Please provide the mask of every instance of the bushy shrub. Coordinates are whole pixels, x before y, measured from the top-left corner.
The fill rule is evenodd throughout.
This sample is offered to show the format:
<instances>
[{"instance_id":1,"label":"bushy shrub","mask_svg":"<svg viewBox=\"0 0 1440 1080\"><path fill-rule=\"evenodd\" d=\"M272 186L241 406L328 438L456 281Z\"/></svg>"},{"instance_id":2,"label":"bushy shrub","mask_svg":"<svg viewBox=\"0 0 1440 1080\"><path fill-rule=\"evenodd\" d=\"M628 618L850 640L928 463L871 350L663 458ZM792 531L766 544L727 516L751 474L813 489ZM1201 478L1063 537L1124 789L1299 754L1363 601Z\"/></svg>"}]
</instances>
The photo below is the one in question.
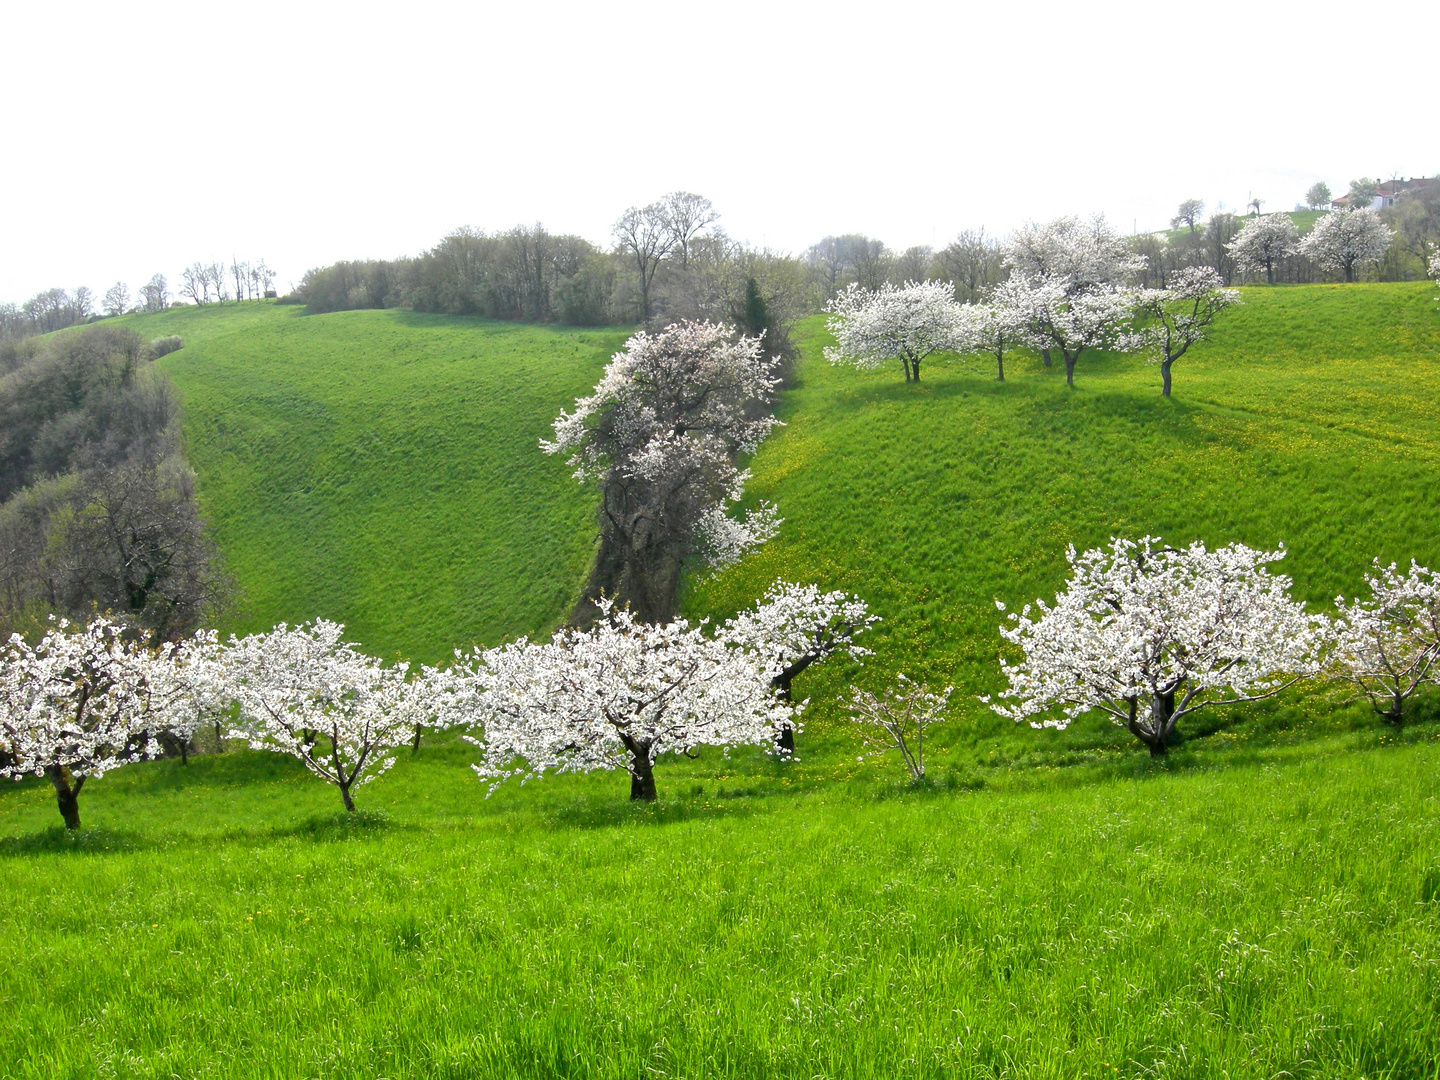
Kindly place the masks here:
<instances>
[{"instance_id":1,"label":"bushy shrub","mask_svg":"<svg viewBox=\"0 0 1440 1080\"><path fill-rule=\"evenodd\" d=\"M169 335L153 339L150 344L150 352L153 358L159 358L182 348L183 342L179 335Z\"/></svg>"}]
</instances>

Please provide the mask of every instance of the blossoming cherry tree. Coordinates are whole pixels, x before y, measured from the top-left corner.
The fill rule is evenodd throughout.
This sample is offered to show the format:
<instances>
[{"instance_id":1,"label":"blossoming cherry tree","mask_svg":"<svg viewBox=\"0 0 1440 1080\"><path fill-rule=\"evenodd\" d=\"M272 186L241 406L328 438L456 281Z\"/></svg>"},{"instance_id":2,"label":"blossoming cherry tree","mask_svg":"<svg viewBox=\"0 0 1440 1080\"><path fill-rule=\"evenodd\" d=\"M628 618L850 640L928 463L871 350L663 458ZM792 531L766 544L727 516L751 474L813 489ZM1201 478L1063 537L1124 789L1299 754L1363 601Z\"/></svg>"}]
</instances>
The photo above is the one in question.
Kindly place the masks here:
<instances>
[{"instance_id":1,"label":"blossoming cherry tree","mask_svg":"<svg viewBox=\"0 0 1440 1080\"><path fill-rule=\"evenodd\" d=\"M1050 606L1041 601L1010 617L1000 634L1024 653L1018 664L1001 663L1010 686L998 696L1014 703L993 705L998 714L1039 727L1064 728L1082 713L1098 708L1124 726L1156 756L1163 755L1180 718L1203 707L1258 700L1275 694L1300 678L1320 672L1332 634L1327 621L1288 596L1289 578L1268 573L1267 565L1283 557L1283 549L1265 553L1237 543L1210 552L1199 542L1178 550L1148 536L1138 541L1114 539L1109 548L1066 553L1072 572L1067 587Z\"/></svg>"}]
</instances>

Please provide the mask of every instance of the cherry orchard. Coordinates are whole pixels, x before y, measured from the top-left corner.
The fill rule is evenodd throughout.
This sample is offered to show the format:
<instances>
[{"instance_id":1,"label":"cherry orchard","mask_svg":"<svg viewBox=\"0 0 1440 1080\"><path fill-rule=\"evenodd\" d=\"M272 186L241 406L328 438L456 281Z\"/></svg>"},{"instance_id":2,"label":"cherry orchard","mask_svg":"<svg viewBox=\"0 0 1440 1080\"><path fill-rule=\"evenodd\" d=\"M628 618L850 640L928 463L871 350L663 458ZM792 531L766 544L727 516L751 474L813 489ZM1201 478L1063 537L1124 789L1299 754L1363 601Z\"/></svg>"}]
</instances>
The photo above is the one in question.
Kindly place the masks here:
<instances>
[{"instance_id":1,"label":"cherry orchard","mask_svg":"<svg viewBox=\"0 0 1440 1080\"><path fill-rule=\"evenodd\" d=\"M352 792L388 770L396 760L385 752L408 741L417 723L427 716L417 699L420 693L406 678L408 665L387 666L342 640L343 625L318 619L312 624L290 627L282 623L269 632L231 639L218 659L228 691L239 707L239 724L231 736L246 739L252 748L287 754L300 760L310 772L337 787L347 812L355 809Z\"/></svg>"},{"instance_id":2,"label":"cherry orchard","mask_svg":"<svg viewBox=\"0 0 1440 1080\"><path fill-rule=\"evenodd\" d=\"M1412 561L1409 571L1402 576L1394 563L1384 567L1376 559L1372 572L1364 575L1371 597L1347 601L1342 595L1335 600L1338 609L1336 663L1340 673L1359 687L1377 713L1396 726L1402 724L1405 702L1426 682L1435 682L1440 671L1440 582L1432 571Z\"/></svg>"},{"instance_id":3,"label":"cherry orchard","mask_svg":"<svg viewBox=\"0 0 1440 1080\"><path fill-rule=\"evenodd\" d=\"M599 603L602 618L588 630L562 629L545 645L523 639L501 647L473 653L467 662L458 663L449 720L471 724L469 739L483 752L475 773L495 786L514 775L528 779L549 772L584 772L625 768L631 776L630 798L655 801L655 760L666 752L691 754L700 746L772 745L799 709L779 699L771 686L771 674L762 657L705 635L704 628L681 619L664 625L644 624L606 598Z\"/></svg>"},{"instance_id":4,"label":"cherry orchard","mask_svg":"<svg viewBox=\"0 0 1440 1080\"><path fill-rule=\"evenodd\" d=\"M126 637L126 628L101 616L83 628L59 619L35 647L14 634L0 653L0 748L11 756L0 765L0 776L18 779L27 774L48 776L55 790L58 808L67 829L80 828L78 797L87 779L136 760L160 756L162 748L158 737L178 719L183 726L196 700L207 699L212 690L213 670L203 657L213 646L213 635L201 634L189 643L151 648L147 638ZM183 666L173 662L182 654L188 658Z\"/></svg>"},{"instance_id":5,"label":"cherry orchard","mask_svg":"<svg viewBox=\"0 0 1440 1080\"><path fill-rule=\"evenodd\" d=\"M1163 754L1180 718L1207 706L1258 700L1275 694L1299 679L1322 670L1333 634L1326 618L1308 614L1302 604L1288 597L1289 577L1270 574L1265 566L1282 558L1285 551L1263 552L1236 543L1210 552L1199 541L1182 550L1165 546L1155 537L1138 540L1114 539L1109 548L1066 553L1073 574L1053 606L1037 600L1038 615L1032 617L1030 604L1000 629L1003 637L1020 648L1024 656L1018 664L1001 663L1010 686L998 696L1015 704L992 706L1000 715L1038 727L1064 728L1082 713L1099 708L1129 730L1157 756Z\"/></svg>"}]
</instances>

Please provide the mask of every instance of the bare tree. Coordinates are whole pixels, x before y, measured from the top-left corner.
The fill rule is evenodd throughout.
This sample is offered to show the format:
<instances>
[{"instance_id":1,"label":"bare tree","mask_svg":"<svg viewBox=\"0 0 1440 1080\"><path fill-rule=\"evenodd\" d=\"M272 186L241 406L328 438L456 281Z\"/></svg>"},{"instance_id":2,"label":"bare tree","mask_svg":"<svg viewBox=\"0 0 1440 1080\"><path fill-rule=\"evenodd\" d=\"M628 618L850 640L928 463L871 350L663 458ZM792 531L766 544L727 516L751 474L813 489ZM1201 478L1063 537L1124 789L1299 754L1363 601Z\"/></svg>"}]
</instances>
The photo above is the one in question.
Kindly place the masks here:
<instances>
[{"instance_id":1,"label":"bare tree","mask_svg":"<svg viewBox=\"0 0 1440 1080\"><path fill-rule=\"evenodd\" d=\"M956 298L966 302L974 302L980 298L985 289L1001 280L1003 271L1000 246L994 238L987 236L983 227L977 230L963 230L953 242L940 251L935 257L943 275L953 281L956 288Z\"/></svg>"},{"instance_id":2,"label":"bare tree","mask_svg":"<svg viewBox=\"0 0 1440 1080\"><path fill-rule=\"evenodd\" d=\"M217 303L223 303L228 299L226 282L227 278L227 269L223 261L218 261L207 264L203 269L206 279L215 291Z\"/></svg>"},{"instance_id":3,"label":"bare tree","mask_svg":"<svg viewBox=\"0 0 1440 1080\"><path fill-rule=\"evenodd\" d=\"M614 225L613 234L621 251L629 256L634 264L639 284L641 321L649 321L651 314L651 286L660 263L676 244L675 234L670 225L666 206L658 201L642 208L630 207Z\"/></svg>"},{"instance_id":4,"label":"bare tree","mask_svg":"<svg viewBox=\"0 0 1440 1080\"><path fill-rule=\"evenodd\" d=\"M708 198L689 192L677 191L666 195L660 202L665 221L671 235L672 247L679 250L682 269L689 266L691 241L700 233L720 218Z\"/></svg>"},{"instance_id":5,"label":"bare tree","mask_svg":"<svg viewBox=\"0 0 1440 1080\"><path fill-rule=\"evenodd\" d=\"M106 293L103 300L103 304L107 315L114 316L126 313L130 306L130 296L128 288L125 283L117 281Z\"/></svg>"},{"instance_id":6,"label":"bare tree","mask_svg":"<svg viewBox=\"0 0 1440 1080\"><path fill-rule=\"evenodd\" d=\"M209 278L205 268L198 262L182 270L180 294L182 298L187 298L197 305L203 305L209 301Z\"/></svg>"},{"instance_id":7,"label":"bare tree","mask_svg":"<svg viewBox=\"0 0 1440 1080\"><path fill-rule=\"evenodd\" d=\"M140 290L140 299L145 311L150 312L162 310L168 306L169 300L168 283L166 278L160 274L155 274Z\"/></svg>"},{"instance_id":8,"label":"bare tree","mask_svg":"<svg viewBox=\"0 0 1440 1080\"><path fill-rule=\"evenodd\" d=\"M893 283L900 284L906 282L920 282L930 279L931 269L935 262L935 253L931 247L923 245L909 247L896 257L891 268L890 278Z\"/></svg>"}]
</instances>

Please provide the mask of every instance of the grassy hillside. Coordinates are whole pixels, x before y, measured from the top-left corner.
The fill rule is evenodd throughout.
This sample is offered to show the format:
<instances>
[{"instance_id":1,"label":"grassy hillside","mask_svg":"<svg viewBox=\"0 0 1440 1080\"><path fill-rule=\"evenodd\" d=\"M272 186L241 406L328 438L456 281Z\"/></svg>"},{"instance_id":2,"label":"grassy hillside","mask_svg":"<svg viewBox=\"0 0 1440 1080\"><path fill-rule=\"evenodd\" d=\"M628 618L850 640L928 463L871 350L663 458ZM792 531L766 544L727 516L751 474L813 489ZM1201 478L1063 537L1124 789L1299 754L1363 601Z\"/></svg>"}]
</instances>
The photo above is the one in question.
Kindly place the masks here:
<instances>
[{"instance_id":1,"label":"grassy hillside","mask_svg":"<svg viewBox=\"0 0 1440 1080\"><path fill-rule=\"evenodd\" d=\"M1078 365L1075 391L1067 391L1062 371L1029 359L1009 363L1004 384L984 361L929 366L920 385L904 384L899 369L868 374L828 365L819 355L828 338L820 319L807 325L797 385L783 403L785 423L755 456L749 493L775 501L786 519L778 538L728 573L695 584L686 600L689 612L722 615L748 602L778 576L858 591L886 618L870 643L877 652L864 677L878 684L897 669L956 684L960 733L1003 730L974 697L997 689L997 598L1012 606L1054 594L1065 578L1065 545L1096 546L1116 535L1288 547L1280 570L1294 576L1298 595L1321 607L1340 592L1354 593L1372 556L1440 565L1440 317L1433 283L1249 289L1207 342L1176 364L1174 398L1161 398L1158 369L1132 357L1087 357ZM801 688L822 701L837 695L852 672L820 669ZM1026 734L1030 745L1060 747L1112 738L1099 726L1066 738Z\"/></svg>"},{"instance_id":2,"label":"grassy hillside","mask_svg":"<svg viewBox=\"0 0 1440 1080\"><path fill-rule=\"evenodd\" d=\"M238 753L124 769L84 790L91 831L63 837L46 787L29 783L0 798L0 962L8 973L0 1019L0 1074L36 1080L88 1077L641 1077L1055 1077L1433 1077L1440 1052L1440 821L1435 812L1440 745L1380 746L1375 736L1310 744L1221 771L1184 770L1077 785L1032 770L1028 789L964 792L828 785L762 794L737 783L732 770L764 769L747 754L728 766L715 757L667 768L659 807L627 807L619 777L547 781L482 799L461 745L436 745L360 793L360 818L340 821L335 793L282 759Z\"/></svg>"},{"instance_id":3,"label":"grassy hillside","mask_svg":"<svg viewBox=\"0 0 1440 1080\"><path fill-rule=\"evenodd\" d=\"M1252 289L1208 344L1177 365L1174 400L1162 400L1155 369L1119 356L1083 359L1071 393L1060 372L1017 358L1004 385L981 362L929 367L924 384L827 366L822 323L810 323L783 427L756 455L751 495L775 499L787 519L778 539L726 574L691 582L688 611L724 616L781 575L860 591L884 617L865 669L835 665L805 674L796 689L815 698L799 762L781 763L753 749L661 764L659 805L627 805L623 775L551 778L484 797L467 743L441 736L357 796L362 812L346 820L335 793L286 759L244 751L126 767L84 787L84 832L64 835L48 785L32 780L0 789L0 959L9 973L0 1014L0 1075L23 1077L1135 1077L1440 1077L1440 725L1422 721L1398 736L1321 693L1189 725L1175 754L1156 763L1118 729L1095 720L1062 734L1013 727L974 700L995 687L996 597L1018 603L1062 584L1064 544L1097 545L1114 533L1290 545L1285 568L1314 605L1356 587L1371 555L1439 563L1440 313L1431 284ZM252 599L251 625L323 614L344 618L372 648L435 657L452 641L535 631L561 615L583 576L590 532L588 496L534 446L553 412L590 384L621 336L371 312L316 317L260 305L139 319L142 333L181 333L187 347L164 362L187 394L189 447L226 556ZM904 785L893 758L861 762L830 701L851 677L876 686L898 669L958 684L956 715L935 748L926 784Z\"/></svg>"},{"instance_id":4,"label":"grassy hillside","mask_svg":"<svg viewBox=\"0 0 1440 1080\"><path fill-rule=\"evenodd\" d=\"M457 644L546 631L567 612L588 568L593 530L592 503L561 462L542 456L536 445L558 408L589 388L624 333L555 329L382 310L307 316L298 308L248 304L178 310L131 320L147 337L178 332L186 346L160 362L185 396L187 452L200 477L200 499L245 601L226 627L242 631L322 616L345 622L355 637L383 655L439 661Z\"/></svg>"}]
</instances>

